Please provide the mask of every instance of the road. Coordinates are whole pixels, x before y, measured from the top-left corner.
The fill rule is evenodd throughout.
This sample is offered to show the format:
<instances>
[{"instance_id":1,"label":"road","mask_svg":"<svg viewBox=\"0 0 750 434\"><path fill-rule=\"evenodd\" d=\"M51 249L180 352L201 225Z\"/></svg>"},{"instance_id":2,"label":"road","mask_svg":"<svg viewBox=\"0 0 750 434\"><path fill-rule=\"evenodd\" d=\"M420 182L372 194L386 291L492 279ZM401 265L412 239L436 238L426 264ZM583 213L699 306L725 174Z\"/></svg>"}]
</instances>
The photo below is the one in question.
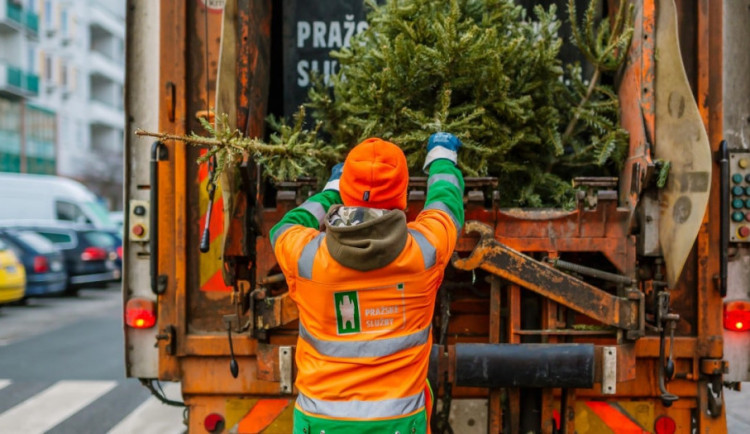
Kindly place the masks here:
<instances>
[{"instance_id":1,"label":"road","mask_svg":"<svg viewBox=\"0 0 750 434\"><path fill-rule=\"evenodd\" d=\"M135 380L124 378L124 367L120 293L118 287L112 286L103 290L83 290L77 298L32 299L27 306L8 306L0 308L0 433L17 434L49 433L54 434L108 433L113 434L176 434L185 432L182 409L162 404ZM750 383L745 383L743 392L725 391L729 434L750 434ZM179 385L171 383L163 385L169 399L180 400Z\"/></svg>"},{"instance_id":2,"label":"road","mask_svg":"<svg viewBox=\"0 0 750 434\"><path fill-rule=\"evenodd\" d=\"M731 434L745 434L750 433L750 382L744 382L742 392L737 392L725 389L725 404L727 408L727 418L728 432Z\"/></svg>"},{"instance_id":3,"label":"road","mask_svg":"<svg viewBox=\"0 0 750 434\"><path fill-rule=\"evenodd\" d=\"M28 306L8 306L0 308L0 433L34 434L47 432L52 434L95 433L128 434L133 433L185 433L182 409L161 404L137 381L125 378L121 316L121 301L119 287L112 286L103 290L83 290L78 297L31 299ZM165 384L165 391L170 398L180 400L179 385Z\"/></svg>"}]
</instances>

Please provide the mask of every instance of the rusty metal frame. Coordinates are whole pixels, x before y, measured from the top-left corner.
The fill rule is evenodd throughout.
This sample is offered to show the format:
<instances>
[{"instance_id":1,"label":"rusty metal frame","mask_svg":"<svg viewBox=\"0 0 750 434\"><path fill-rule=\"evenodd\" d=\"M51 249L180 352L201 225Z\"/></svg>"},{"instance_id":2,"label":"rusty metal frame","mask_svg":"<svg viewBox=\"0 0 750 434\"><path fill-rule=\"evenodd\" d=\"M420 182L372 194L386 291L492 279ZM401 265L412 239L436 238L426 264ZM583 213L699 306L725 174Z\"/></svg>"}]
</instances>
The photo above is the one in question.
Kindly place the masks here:
<instances>
[{"instance_id":1,"label":"rusty metal frame","mask_svg":"<svg viewBox=\"0 0 750 434\"><path fill-rule=\"evenodd\" d=\"M630 332L628 337L632 339L642 336L644 328L644 305L642 293L636 290L629 292L628 297L620 297L612 295L581 280L551 267L504 245L495 240L494 231L486 224L476 221L468 221L465 229L467 233L480 233L480 239L470 256L464 259L454 255L453 266L462 270L483 269L506 280L526 288L560 304L590 317L602 323Z\"/></svg>"}]
</instances>

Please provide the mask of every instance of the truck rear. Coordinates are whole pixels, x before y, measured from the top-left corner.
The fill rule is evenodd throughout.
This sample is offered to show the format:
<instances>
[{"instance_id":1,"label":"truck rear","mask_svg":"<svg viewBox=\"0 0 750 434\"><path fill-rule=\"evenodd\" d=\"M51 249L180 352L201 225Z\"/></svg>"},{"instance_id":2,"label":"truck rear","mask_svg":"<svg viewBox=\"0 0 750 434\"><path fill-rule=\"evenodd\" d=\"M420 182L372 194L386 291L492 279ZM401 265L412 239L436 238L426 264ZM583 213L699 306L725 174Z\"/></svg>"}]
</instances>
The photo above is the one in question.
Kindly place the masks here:
<instances>
[{"instance_id":1,"label":"truck rear","mask_svg":"<svg viewBox=\"0 0 750 434\"><path fill-rule=\"evenodd\" d=\"M619 178L575 178L580 193L574 209L509 209L498 206L503 187L493 178L466 178L466 224L436 303L430 379L438 398L432 426L435 432L727 432L722 387L750 379L749 303L746 241L750 240L750 212L743 211L750 191L750 154L737 144L723 142L722 3L676 1L634 0L634 37L619 82L622 123L631 135L628 158ZM194 164L203 150L177 142L150 142L128 135L126 154L125 272L123 281L127 374L158 393L157 381L180 381L185 405L190 432L291 432L298 310L289 297L269 242L268 231L288 211L301 204L317 187L314 179L272 184L249 158L239 169L241 183L233 193L236 206L226 213L221 187L211 192L212 166ZM198 118L208 116L214 105L222 42L223 2L208 0L178 2L131 0L128 8L127 105L129 131L140 128L180 134L201 130ZM230 47L236 54L236 125L249 137L264 137L267 114L289 115L303 97L312 69L325 75L336 68L325 44L336 27L344 35L366 29L363 9L346 1L236 1L234 42ZM692 130L681 155L695 155L693 142L704 143L711 158L685 162L676 157L667 185L659 184L659 144ZM663 247L678 245L664 237L692 221L697 229L684 246L684 266L677 274L671 266L676 253ZM406 216L413 220L424 204L426 180L411 178ZM670 32L683 51L656 51L657 40ZM685 70L684 82L662 75L669 58Z\"/></svg>"}]
</instances>

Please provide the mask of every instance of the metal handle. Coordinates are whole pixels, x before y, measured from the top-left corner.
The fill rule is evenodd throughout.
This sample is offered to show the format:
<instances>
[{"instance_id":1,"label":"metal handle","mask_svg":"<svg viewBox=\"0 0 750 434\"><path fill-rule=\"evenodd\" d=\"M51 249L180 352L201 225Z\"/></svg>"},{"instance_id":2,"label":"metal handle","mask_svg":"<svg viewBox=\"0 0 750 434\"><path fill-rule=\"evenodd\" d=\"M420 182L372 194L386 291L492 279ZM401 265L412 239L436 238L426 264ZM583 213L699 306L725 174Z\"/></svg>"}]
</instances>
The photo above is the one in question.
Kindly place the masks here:
<instances>
[{"instance_id":1,"label":"metal handle","mask_svg":"<svg viewBox=\"0 0 750 434\"><path fill-rule=\"evenodd\" d=\"M660 331L659 354L659 358L657 368L658 385L660 389L662 404L665 407L669 407L680 398L676 395L671 393L666 389L666 382L670 378L674 371L674 363L672 359L674 342L673 337L673 327L671 334L672 339L670 343L670 353L669 360L671 363L671 368L666 358L665 351L665 342L666 344L665 330L667 326L672 327L679 317L673 314L668 314L667 318L663 318ZM666 372L669 370L673 371L670 373ZM668 324L670 322L673 324Z\"/></svg>"},{"instance_id":2,"label":"metal handle","mask_svg":"<svg viewBox=\"0 0 750 434\"><path fill-rule=\"evenodd\" d=\"M210 224L215 195L216 185L214 177L215 171L215 157L211 156L207 162L208 168L208 182L207 187L208 199L206 218L204 223L204 227L200 242L199 250L203 253L207 253L210 249Z\"/></svg>"},{"instance_id":3,"label":"metal handle","mask_svg":"<svg viewBox=\"0 0 750 434\"><path fill-rule=\"evenodd\" d=\"M730 182L729 169L729 152L726 140L721 140L719 151L720 179L720 255L720 274L719 289L721 297L725 297L727 293L728 261L729 233L729 189Z\"/></svg>"},{"instance_id":4,"label":"metal handle","mask_svg":"<svg viewBox=\"0 0 750 434\"><path fill-rule=\"evenodd\" d=\"M152 145L151 151L150 170L150 225L151 234L149 239L150 261L150 272L151 288L152 292L158 295L162 293L164 289L164 285L159 285L158 272L158 256L159 250L158 241L159 237L158 224L158 174L159 162L168 159L168 151L165 145L159 141L155 141Z\"/></svg>"},{"instance_id":5,"label":"metal handle","mask_svg":"<svg viewBox=\"0 0 750 434\"><path fill-rule=\"evenodd\" d=\"M204 229L201 237L199 249L201 253L207 253L210 249L210 225L211 213L213 206L213 198L210 198L208 204L208 209L205 222Z\"/></svg>"}]
</instances>

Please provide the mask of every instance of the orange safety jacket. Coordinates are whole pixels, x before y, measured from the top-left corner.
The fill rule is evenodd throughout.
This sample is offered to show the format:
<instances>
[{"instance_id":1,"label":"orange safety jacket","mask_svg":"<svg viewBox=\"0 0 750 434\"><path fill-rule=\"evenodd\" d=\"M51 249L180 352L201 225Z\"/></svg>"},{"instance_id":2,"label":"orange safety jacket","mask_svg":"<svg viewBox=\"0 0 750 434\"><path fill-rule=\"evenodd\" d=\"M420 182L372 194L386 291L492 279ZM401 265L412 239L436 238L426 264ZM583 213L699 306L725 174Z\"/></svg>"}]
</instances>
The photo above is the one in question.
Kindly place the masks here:
<instances>
[{"instance_id":1,"label":"orange safety jacket","mask_svg":"<svg viewBox=\"0 0 750 434\"><path fill-rule=\"evenodd\" d=\"M426 207L414 221L407 224L403 210L388 211L381 217L354 226L336 227L330 225L331 213L325 213L337 200L338 192L329 190L314 196L292 212L325 225L326 231L321 232L307 224L295 224L294 219L283 220L271 230L271 239L278 262L287 280L290 295L299 307L299 337L296 349L298 395L295 408L314 421L342 420L379 422L405 420L413 421L400 432L426 432L425 417L421 418L423 427L416 427L413 416L425 412L425 387L431 344L431 325L436 295L463 223L463 177L450 161L439 160L431 165Z\"/></svg>"}]
</instances>

